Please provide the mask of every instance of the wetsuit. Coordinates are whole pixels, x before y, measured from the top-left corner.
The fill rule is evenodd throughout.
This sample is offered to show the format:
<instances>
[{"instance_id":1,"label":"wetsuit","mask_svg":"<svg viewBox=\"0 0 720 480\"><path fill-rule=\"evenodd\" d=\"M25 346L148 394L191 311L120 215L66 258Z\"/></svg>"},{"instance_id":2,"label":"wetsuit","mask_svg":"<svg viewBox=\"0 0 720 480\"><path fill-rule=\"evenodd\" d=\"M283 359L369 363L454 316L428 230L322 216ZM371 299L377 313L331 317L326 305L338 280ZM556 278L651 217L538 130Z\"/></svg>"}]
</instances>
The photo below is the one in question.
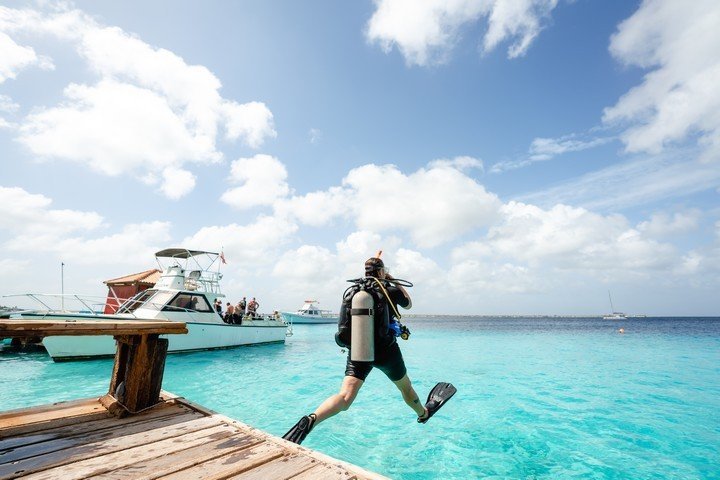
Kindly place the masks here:
<instances>
[{"instance_id":1,"label":"wetsuit","mask_svg":"<svg viewBox=\"0 0 720 480\"><path fill-rule=\"evenodd\" d=\"M378 342L378 338L376 334L375 345L375 360L371 362L352 361L348 352L345 375L354 377L364 381L372 369L376 367L382 371L390 380L394 382L403 378L407 372L400 349L394 336L389 346ZM389 284L386 288L389 296L396 308L396 310L398 305L406 308L409 304L409 299L396 287ZM390 309L390 317L395 316L389 304L386 308Z\"/></svg>"}]
</instances>

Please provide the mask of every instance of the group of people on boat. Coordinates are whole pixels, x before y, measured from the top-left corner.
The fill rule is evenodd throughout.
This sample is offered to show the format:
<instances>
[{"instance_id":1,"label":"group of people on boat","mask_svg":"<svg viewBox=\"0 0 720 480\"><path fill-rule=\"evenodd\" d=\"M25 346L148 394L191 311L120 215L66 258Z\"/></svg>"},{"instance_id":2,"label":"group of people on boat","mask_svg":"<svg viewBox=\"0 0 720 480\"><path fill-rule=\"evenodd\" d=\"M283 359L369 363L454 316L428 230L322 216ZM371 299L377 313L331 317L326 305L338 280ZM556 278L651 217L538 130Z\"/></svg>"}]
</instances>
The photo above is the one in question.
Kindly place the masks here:
<instances>
[{"instance_id":1,"label":"group of people on boat","mask_svg":"<svg viewBox=\"0 0 720 480\"><path fill-rule=\"evenodd\" d=\"M215 300L214 306L216 311L222 318L225 323L232 324L241 324L244 317L255 318L257 315L257 311L260 305L254 296L249 302L248 302L244 296L235 306L230 302L226 303L224 312L222 302L219 298Z\"/></svg>"}]
</instances>

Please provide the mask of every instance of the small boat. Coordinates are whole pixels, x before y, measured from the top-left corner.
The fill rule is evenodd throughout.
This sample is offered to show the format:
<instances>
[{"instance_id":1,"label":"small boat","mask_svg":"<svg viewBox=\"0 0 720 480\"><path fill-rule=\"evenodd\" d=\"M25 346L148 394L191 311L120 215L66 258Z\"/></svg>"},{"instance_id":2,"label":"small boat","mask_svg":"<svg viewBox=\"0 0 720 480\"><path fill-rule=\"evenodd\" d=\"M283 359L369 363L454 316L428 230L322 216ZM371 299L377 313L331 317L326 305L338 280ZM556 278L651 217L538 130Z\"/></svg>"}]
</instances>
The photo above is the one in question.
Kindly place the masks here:
<instances>
[{"instance_id":1,"label":"small boat","mask_svg":"<svg viewBox=\"0 0 720 480\"><path fill-rule=\"evenodd\" d=\"M169 335L168 352L183 352L270 343L284 343L289 332L288 325L279 315L260 315L244 318L241 324L226 324L214 307L215 300L225 298L220 289L219 283L222 273L210 269L219 257L217 253L177 248L171 248L159 251L155 255L163 273L153 287L139 292L130 299L119 301L116 313L107 314L97 302L74 295L51 295L27 294L22 296L39 302L44 308L9 313L9 319L33 319L45 321L70 321L82 319L105 320L164 320L185 322L188 330L187 335ZM116 350L115 341L112 337L53 336L43 339L43 344L54 361L113 356ZM67 311L64 306L72 301L83 306L79 310ZM51 308L58 296L61 301L61 309Z\"/></svg>"},{"instance_id":2,"label":"small boat","mask_svg":"<svg viewBox=\"0 0 720 480\"><path fill-rule=\"evenodd\" d=\"M603 319L608 320L626 320L627 318L626 314L625 314L621 312L616 312L614 308L610 292L609 290L608 292L611 308L611 314L610 314L603 316Z\"/></svg>"},{"instance_id":3,"label":"small boat","mask_svg":"<svg viewBox=\"0 0 720 480\"><path fill-rule=\"evenodd\" d=\"M339 315L328 310L323 310L319 308L317 300L305 300L305 301L301 308L295 312L280 312L285 321L292 324L325 324L338 323Z\"/></svg>"}]
</instances>

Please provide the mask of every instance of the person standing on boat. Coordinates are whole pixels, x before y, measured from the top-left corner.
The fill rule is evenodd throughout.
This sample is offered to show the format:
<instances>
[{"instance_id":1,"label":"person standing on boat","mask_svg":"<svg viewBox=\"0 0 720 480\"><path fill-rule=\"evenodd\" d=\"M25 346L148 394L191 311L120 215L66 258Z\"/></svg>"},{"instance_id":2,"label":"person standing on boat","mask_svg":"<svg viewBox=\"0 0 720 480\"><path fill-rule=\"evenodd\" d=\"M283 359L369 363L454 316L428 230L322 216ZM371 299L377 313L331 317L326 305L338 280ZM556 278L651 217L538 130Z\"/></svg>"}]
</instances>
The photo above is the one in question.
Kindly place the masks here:
<instances>
[{"instance_id":1,"label":"person standing on boat","mask_svg":"<svg viewBox=\"0 0 720 480\"><path fill-rule=\"evenodd\" d=\"M234 312L234 306L229 302L227 302L226 307L226 311L224 319L225 323L232 324Z\"/></svg>"},{"instance_id":2,"label":"person standing on boat","mask_svg":"<svg viewBox=\"0 0 720 480\"><path fill-rule=\"evenodd\" d=\"M257 310L259 307L259 303L257 302L255 297L253 297L251 301L248 303L247 308L247 315L254 318L256 315Z\"/></svg>"},{"instance_id":3,"label":"person standing on boat","mask_svg":"<svg viewBox=\"0 0 720 480\"><path fill-rule=\"evenodd\" d=\"M431 392L425 405L421 403L408 375L402 354L396 340L396 334L391 326L400 314L396 315L398 305L409 310L412 305L411 299L404 287L397 283L383 280L394 280L387 271L379 255L365 261L365 276L374 279L376 284L384 284L384 292L376 297L374 307L375 315L389 310L394 313L388 315L385 331L375 328L374 362L352 361L350 351L347 357L345 375L339 393L329 397L312 413L301 418L282 438L300 444L315 425L349 408L355 399L366 378L373 368L377 367L393 382L400 392L404 401L416 413L418 422L425 423L455 392L455 387L448 383L439 383ZM343 323L343 315L351 315L351 311L344 298L339 321ZM375 318L375 325L379 324Z\"/></svg>"},{"instance_id":4,"label":"person standing on boat","mask_svg":"<svg viewBox=\"0 0 720 480\"><path fill-rule=\"evenodd\" d=\"M237 312L241 317L245 315L246 312L247 302L245 295L239 303L238 302L238 307L239 311Z\"/></svg>"}]
</instances>

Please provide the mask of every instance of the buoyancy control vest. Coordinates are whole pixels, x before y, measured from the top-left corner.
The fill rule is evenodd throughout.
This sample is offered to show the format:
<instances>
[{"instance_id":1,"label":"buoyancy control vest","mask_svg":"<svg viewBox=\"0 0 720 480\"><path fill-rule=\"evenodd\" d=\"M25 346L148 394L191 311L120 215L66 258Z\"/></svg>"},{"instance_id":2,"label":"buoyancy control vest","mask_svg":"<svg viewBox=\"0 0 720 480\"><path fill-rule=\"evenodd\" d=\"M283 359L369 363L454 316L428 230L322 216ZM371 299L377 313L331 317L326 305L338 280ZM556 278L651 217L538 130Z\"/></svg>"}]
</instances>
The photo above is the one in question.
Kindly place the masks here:
<instances>
[{"instance_id":1,"label":"buoyancy control vest","mask_svg":"<svg viewBox=\"0 0 720 480\"><path fill-rule=\"evenodd\" d=\"M370 277L357 280L344 292L339 314L338 327L338 331L335 335L336 344L344 348L352 348L352 300L356 293L362 290L370 294L373 300L374 336L375 350L386 348L396 341L395 334L389 329L390 317L390 307L386 298L376 280Z\"/></svg>"}]
</instances>

